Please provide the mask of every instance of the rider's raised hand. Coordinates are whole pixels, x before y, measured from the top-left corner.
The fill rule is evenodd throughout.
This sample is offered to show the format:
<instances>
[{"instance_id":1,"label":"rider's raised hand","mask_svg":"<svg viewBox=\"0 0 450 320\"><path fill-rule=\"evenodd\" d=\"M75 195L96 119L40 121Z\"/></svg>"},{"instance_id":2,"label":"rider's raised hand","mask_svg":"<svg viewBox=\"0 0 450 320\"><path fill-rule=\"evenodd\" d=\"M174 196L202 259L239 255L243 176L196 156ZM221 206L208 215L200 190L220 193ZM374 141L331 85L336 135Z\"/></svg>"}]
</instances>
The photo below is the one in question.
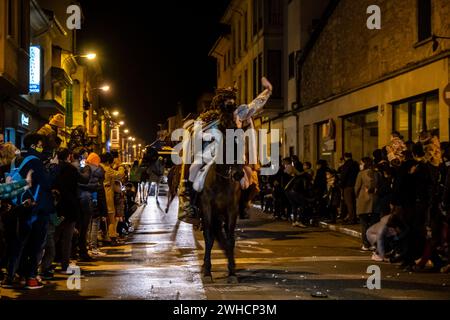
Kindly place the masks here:
<instances>
[{"instance_id":1,"label":"rider's raised hand","mask_svg":"<svg viewBox=\"0 0 450 320\"><path fill-rule=\"evenodd\" d=\"M262 84L263 88L268 89L270 91L272 91L273 88L271 83L270 83L266 77L262 77Z\"/></svg>"}]
</instances>

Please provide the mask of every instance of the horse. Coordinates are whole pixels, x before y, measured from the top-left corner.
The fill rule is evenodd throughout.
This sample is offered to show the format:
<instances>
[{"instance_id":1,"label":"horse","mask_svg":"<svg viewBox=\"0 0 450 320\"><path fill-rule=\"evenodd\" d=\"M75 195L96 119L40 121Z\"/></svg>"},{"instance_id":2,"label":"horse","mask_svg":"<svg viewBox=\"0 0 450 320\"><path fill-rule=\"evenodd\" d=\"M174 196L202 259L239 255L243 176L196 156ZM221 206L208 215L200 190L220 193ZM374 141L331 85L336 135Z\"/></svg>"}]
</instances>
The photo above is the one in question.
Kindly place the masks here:
<instances>
[{"instance_id":1,"label":"horse","mask_svg":"<svg viewBox=\"0 0 450 320\"><path fill-rule=\"evenodd\" d=\"M239 171L239 166L213 164L207 174L205 181L204 188L199 195L199 207L202 217L202 225L205 244L205 249L203 269L203 277L205 281L212 282L211 263L211 252L215 240L217 239L220 247L225 253L228 260L228 283L237 283L238 279L236 275L235 268L234 250L235 246L235 231L237 220L239 213L239 203L241 195L241 190L240 183L232 177Z\"/></svg>"},{"instance_id":2,"label":"horse","mask_svg":"<svg viewBox=\"0 0 450 320\"><path fill-rule=\"evenodd\" d=\"M173 200L177 194L181 175L181 165L173 165L169 171L167 176L168 186L167 201L167 205L165 211L167 214L169 209L169 208Z\"/></svg>"},{"instance_id":3,"label":"horse","mask_svg":"<svg viewBox=\"0 0 450 320\"><path fill-rule=\"evenodd\" d=\"M235 230L239 213L241 194L241 186L239 180L244 176L243 165L234 163L228 165L224 158L222 164L213 163L210 168L206 176L203 189L197 196L200 211L202 219L202 227L205 244L205 249L203 269L203 278L205 282L212 282L211 263L211 251L216 240L228 259L228 283L237 283L238 279L236 275L234 254L235 244ZM235 129L236 125L234 120L233 113L225 109L220 113L218 129L223 133L228 129ZM227 153L226 146L223 146L223 158Z\"/></svg>"},{"instance_id":4,"label":"horse","mask_svg":"<svg viewBox=\"0 0 450 320\"><path fill-rule=\"evenodd\" d=\"M235 242L235 230L239 213L239 204L241 196L241 187L239 181L243 174L243 166L239 164L220 164L212 163L205 178L203 190L197 194L195 203L198 207L205 244L204 263L202 267L203 279L206 282L212 282L211 263L211 251L216 239L228 260L228 283L237 283L238 279L236 275L234 254ZM172 167L168 177L169 189L167 211L179 185L182 173L181 165ZM233 117L233 113L226 113L222 114L219 129L222 133L225 132L225 128L235 128ZM189 165L184 164L186 174L189 169ZM223 155L227 155L224 149Z\"/></svg>"}]
</instances>

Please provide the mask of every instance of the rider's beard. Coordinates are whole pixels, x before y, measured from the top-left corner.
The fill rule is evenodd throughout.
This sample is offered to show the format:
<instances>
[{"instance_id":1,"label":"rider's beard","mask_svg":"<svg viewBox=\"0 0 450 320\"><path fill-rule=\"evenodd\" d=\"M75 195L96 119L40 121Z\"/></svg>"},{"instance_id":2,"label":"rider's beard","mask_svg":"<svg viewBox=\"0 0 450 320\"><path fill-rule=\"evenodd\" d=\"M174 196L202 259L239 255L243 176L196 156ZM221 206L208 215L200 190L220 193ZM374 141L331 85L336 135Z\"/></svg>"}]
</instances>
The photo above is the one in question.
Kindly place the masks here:
<instances>
[{"instance_id":1,"label":"rider's beard","mask_svg":"<svg viewBox=\"0 0 450 320\"><path fill-rule=\"evenodd\" d=\"M229 112L231 113L235 111L236 107L237 106L233 103L226 103L223 105L223 109L225 112Z\"/></svg>"}]
</instances>

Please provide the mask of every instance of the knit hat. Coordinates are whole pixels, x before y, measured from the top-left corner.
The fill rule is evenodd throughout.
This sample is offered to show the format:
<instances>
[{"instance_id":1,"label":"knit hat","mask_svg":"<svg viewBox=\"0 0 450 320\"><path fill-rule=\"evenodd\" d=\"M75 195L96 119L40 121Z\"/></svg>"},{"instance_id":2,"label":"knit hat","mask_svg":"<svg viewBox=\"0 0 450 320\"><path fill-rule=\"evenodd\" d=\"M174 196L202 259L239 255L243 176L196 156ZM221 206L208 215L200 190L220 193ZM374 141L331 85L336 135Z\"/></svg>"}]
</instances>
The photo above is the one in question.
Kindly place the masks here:
<instances>
[{"instance_id":1,"label":"knit hat","mask_svg":"<svg viewBox=\"0 0 450 320\"><path fill-rule=\"evenodd\" d=\"M95 153L90 153L87 158L86 161L87 164L91 164L96 166L100 166L99 165L101 161L99 155Z\"/></svg>"},{"instance_id":2,"label":"knit hat","mask_svg":"<svg viewBox=\"0 0 450 320\"><path fill-rule=\"evenodd\" d=\"M53 126L59 127L60 128L64 128L65 124L65 118L63 114L56 114L50 119L49 124Z\"/></svg>"}]
</instances>

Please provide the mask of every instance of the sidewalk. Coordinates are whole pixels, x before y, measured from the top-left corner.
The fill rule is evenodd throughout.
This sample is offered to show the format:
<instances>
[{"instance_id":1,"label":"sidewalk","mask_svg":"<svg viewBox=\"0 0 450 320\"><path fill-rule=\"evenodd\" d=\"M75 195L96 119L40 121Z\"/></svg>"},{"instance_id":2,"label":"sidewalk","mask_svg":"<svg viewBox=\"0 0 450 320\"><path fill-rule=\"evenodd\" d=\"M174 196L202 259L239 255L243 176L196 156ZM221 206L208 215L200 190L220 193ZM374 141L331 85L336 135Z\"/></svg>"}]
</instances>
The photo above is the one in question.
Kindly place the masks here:
<instances>
[{"instance_id":1,"label":"sidewalk","mask_svg":"<svg viewBox=\"0 0 450 320\"><path fill-rule=\"evenodd\" d=\"M332 231L338 232L353 237L360 239L362 235L361 234L361 228L360 224L352 225L330 224L323 221L319 222L320 227L328 229ZM261 210L261 205L257 202L252 206L255 208L259 210Z\"/></svg>"},{"instance_id":2,"label":"sidewalk","mask_svg":"<svg viewBox=\"0 0 450 320\"><path fill-rule=\"evenodd\" d=\"M349 225L331 224L324 222L320 221L322 222L319 222L319 225L324 228L328 228L330 230L342 233L360 239L362 235L361 234L361 227L359 224L355 225Z\"/></svg>"}]
</instances>

